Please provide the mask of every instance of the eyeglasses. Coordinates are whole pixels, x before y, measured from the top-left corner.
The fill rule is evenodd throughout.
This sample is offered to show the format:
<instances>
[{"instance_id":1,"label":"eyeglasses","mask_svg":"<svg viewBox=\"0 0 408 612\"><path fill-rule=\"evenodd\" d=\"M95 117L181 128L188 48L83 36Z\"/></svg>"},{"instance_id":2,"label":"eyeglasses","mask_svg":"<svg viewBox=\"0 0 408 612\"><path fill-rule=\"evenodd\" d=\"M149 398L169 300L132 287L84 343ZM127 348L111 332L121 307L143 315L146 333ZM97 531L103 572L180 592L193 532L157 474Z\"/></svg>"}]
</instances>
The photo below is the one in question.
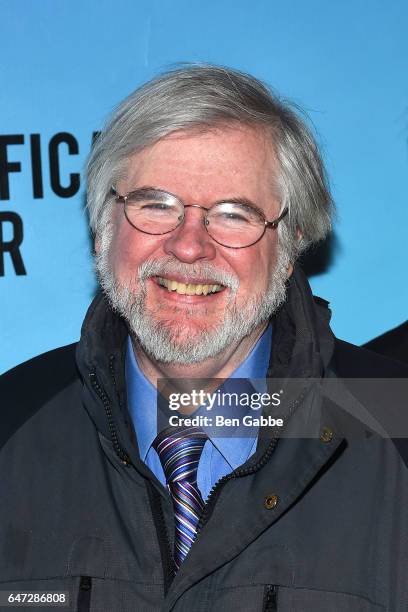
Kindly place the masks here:
<instances>
[{"instance_id":1,"label":"eyeglasses","mask_svg":"<svg viewBox=\"0 0 408 612\"><path fill-rule=\"evenodd\" d=\"M111 191L118 203L123 203L125 217L133 227L144 233L154 235L161 235L171 232L184 222L186 208L202 208L205 212L203 223L207 232L214 241L223 246L236 249L248 247L259 241L263 236L267 228L275 229L288 212L287 206L275 220L268 221L261 210L256 209L248 203L237 201L222 201L217 203L210 208L197 204L186 205L176 196L168 192L151 188L144 188L134 191L122 196L112 186Z\"/></svg>"}]
</instances>

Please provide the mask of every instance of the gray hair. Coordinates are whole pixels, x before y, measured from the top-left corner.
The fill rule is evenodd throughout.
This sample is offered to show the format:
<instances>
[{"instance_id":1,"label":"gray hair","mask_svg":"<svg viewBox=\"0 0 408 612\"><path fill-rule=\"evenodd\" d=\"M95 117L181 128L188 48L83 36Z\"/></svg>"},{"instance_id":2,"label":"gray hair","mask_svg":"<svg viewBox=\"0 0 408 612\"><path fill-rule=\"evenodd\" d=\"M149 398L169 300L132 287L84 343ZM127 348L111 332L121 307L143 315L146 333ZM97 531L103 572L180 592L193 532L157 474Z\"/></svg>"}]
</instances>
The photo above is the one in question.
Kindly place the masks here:
<instances>
[{"instance_id":1,"label":"gray hair","mask_svg":"<svg viewBox=\"0 0 408 612\"><path fill-rule=\"evenodd\" d=\"M264 84L255 78L242 72L218 66L192 64L164 73L140 87L119 105L106 126L96 140L87 164L88 188L87 198L91 229L98 237L102 237L109 224L114 200L110 194L110 188L124 175L129 157L174 131L198 128L212 128L218 125L237 122L269 131L272 143L279 165L278 185L281 207L288 205L289 213L279 227L279 234L292 262L308 246L323 239L331 229L331 219L334 208L323 163L315 140L310 130L293 107L279 98Z\"/></svg>"}]
</instances>

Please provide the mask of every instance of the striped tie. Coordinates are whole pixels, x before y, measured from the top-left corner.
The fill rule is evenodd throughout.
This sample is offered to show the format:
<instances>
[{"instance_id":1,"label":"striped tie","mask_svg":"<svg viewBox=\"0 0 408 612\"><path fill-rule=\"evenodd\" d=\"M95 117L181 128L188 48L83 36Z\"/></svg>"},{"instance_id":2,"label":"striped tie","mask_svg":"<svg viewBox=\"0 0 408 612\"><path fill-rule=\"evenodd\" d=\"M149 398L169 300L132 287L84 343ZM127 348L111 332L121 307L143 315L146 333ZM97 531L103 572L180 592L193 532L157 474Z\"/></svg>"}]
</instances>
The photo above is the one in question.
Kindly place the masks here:
<instances>
[{"instance_id":1,"label":"striped tie","mask_svg":"<svg viewBox=\"0 0 408 612\"><path fill-rule=\"evenodd\" d=\"M153 446L158 454L166 476L166 480L172 497L175 516L175 539L174 558L175 564L178 569L188 553L196 534L197 523L204 507L204 502L197 486L197 470L202 451L207 438L204 432L195 427L176 428L172 427L164 430L154 439Z\"/></svg>"}]
</instances>

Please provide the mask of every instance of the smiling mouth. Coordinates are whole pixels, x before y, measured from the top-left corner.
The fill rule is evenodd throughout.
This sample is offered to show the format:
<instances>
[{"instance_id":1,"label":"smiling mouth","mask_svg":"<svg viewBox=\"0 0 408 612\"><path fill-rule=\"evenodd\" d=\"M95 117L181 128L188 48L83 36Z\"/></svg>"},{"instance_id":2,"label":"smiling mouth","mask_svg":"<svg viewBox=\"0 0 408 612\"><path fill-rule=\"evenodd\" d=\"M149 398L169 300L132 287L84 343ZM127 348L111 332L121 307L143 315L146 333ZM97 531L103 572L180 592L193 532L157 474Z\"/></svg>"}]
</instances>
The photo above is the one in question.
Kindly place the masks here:
<instances>
[{"instance_id":1,"label":"smiling mouth","mask_svg":"<svg viewBox=\"0 0 408 612\"><path fill-rule=\"evenodd\" d=\"M170 292L175 292L181 295L187 295L191 296L196 295L202 295L207 296L208 294L217 293L224 289L224 285L214 284L204 284L184 283L174 280L160 277L156 277L157 281L159 285L165 288Z\"/></svg>"}]
</instances>

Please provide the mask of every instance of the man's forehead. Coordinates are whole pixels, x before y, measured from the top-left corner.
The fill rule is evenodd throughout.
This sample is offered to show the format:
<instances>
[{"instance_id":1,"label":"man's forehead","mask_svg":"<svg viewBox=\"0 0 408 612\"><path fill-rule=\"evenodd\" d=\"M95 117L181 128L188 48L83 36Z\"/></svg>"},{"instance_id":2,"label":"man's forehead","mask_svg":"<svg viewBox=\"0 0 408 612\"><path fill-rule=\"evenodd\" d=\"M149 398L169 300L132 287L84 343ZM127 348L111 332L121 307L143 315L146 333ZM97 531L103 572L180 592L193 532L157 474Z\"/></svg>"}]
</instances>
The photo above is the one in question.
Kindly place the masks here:
<instances>
[{"instance_id":1,"label":"man's forehead","mask_svg":"<svg viewBox=\"0 0 408 612\"><path fill-rule=\"evenodd\" d=\"M235 193L234 187L241 190L246 185L248 189L261 189L265 186L268 192L275 192L277 163L271 137L268 132L257 126L249 126L237 123L212 126L199 126L191 129L174 131L153 143L129 158L124 179L119 186L122 190L128 191L147 185L174 192L183 187L188 191L189 187L207 191L227 190L220 197L244 196L243 192ZM231 184L231 193L228 193L228 185L226 181Z\"/></svg>"},{"instance_id":2,"label":"man's forehead","mask_svg":"<svg viewBox=\"0 0 408 612\"><path fill-rule=\"evenodd\" d=\"M258 148L268 154L274 152L274 148L269 128L254 124L246 124L238 122L231 122L219 123L212 125L199 125L173 131L151 143L129 158L129 161L140 158L148 155L159 148L168 147L181 147L184 142L190 142L195 141L205 150L206 144L218 138L218 139L239 142L256 142Z\"/></svg>"}]
</instances>

